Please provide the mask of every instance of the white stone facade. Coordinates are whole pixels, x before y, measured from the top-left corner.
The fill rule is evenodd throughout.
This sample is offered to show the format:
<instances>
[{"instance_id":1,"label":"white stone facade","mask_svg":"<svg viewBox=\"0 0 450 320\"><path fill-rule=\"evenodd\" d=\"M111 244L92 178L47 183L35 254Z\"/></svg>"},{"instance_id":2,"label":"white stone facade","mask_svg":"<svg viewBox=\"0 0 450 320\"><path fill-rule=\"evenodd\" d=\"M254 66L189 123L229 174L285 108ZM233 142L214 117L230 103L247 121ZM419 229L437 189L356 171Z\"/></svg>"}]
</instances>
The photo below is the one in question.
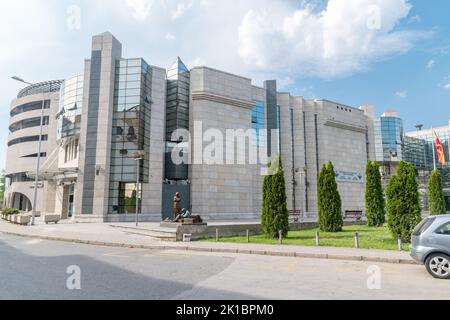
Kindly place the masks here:
<instances>
[{"instance_id":1,"label":"white stone facade","mask_svg":"<svg viewBox=\"0 0 450 320\"><path fill-rule=\"evenodd\" d=\"M244 220L260 218L262 201L263 164L250 164L250 145L254 143L252 136L248 137L246 146L240 145L233 148L235 158L240 151L245 155L246 164L237 164L235 159L230 163L226 149L227 130L239 130L244 133L253 128L252 113L258 101L265 104L264 116L267 125L269 115L267 111L268 89L253 85L251 79L206 67L196 67L190 70L190 86L189 123L191 136L190 149L191 163L189 167L190 201L193 213L199 214L206 220ZM343 211L364 211L365 167L368 160L374 157L372 118L362 110L326 100L309 100L279 91L275 96L279 111L279 148L284 169L289 210L296 210L309 217L317 217L317 180L320 168L331 160L340 179L338 183L343 205ZM116 65L122 57L122 45L109 32L93 37L91 59L85 60L83 101L77 158L71 160L69 168L75 169L74 212L76 220L83 222L132 221L134 214L111 214L109 207L111 152L115 94ZM162 219L165 154L167 92L166 69L151 66L152 75L151 96L151 119L149 129L150 143L148 159L149 179L142 186L141 221L157 221ZM67 203L67 185L58 184L50 178L40 193L39 210L64 214ZM35 162L31 159L20 159L25 144L18 149L13 146L8 149L7 174L33 171ZM55 114L58 110L58 94L48 95L53 107L45 112L50 115L50 123L46 128L49 138L42 148L48 153L57 147ZM64 153L58 150L53 171L69 169L65 162L59 159ZM211 158L203 158L214 150L223 150L223 157L210 163ZM20 189L30 193L29 187L14 182L8 193ZM12 107L36 99L32 96L13 102ZM32 129L21 130L20 134L27 134ZM221 133L222 141L215 139L217 133ZM35 148L35 143L29 143L29 150ZM31 116L39 111L33 111L25 116ZM16 121L23 115L19 115L10 122Z\"/></svg>"}]
</instances>

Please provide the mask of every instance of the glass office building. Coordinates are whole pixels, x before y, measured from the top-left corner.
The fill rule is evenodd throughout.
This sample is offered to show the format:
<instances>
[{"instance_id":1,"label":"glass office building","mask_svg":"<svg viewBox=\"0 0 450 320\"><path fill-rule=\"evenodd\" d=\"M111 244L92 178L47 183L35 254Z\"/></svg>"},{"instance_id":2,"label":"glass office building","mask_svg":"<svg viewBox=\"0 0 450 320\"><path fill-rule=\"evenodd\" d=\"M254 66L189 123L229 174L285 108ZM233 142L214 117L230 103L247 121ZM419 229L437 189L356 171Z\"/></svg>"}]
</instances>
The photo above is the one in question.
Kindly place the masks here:
<instances>
[{"instance_id":1,"label":"glass office building","mask_svg":"<svg viewBox=\"0 0 450 320\"><path fill-rule=\"evenodd\" d=\"M399 118L397 113L391 112L382 114L381 118L375 120L374 124L375 140L376 150L375 148L376 160L380 162L399 161L403 160L404 133L403 128L403 120Z\"/></svg>"},{"instance_id":2,"label":"glass office building","mask_svg":"<svg viewBox=\"0 0 450 320\"><path fill-rule=\"evenodd\" d=\"M384 184L386 186L392 174L396 174L398 164L401 160L410 163L414 166L419 185L419 191L423 210L428 212L428 180L432 170L436 167L441 173L445 196L448 210L450 211L450 151L449 147L450 131L450 125L434 129L439 137L442 143L446 160L446 165L439 164L435 143L434 130L422 130L422 126L418 126L418 131L404 132L403 126L403 122L396 112L386 112L378 119L374 120L375 146L376 160L379 162Z\"/></svg>"},{"instance_id":3,"label":"glass office building","mask_svg":"<svg viewBox=\"0 0 450 320\"><path fill-rule=\"evenodd\" d=\"M417 126L418 130L409 132L406 133L405 138L406 144L405 146L407 158L405 160L411 163L415 166L417 175L419 179L420 191L421 191L423 207L427 210L428 208L427 189L428 179L431 172L435 167L441 174L447 208L447 211L450 211L450 121L449 125L430 129L423 130L421 125ZM435 141L436 143L435 131L443 146L446 163L440 165L436 149Z\"/></svg>"}]
</instances>

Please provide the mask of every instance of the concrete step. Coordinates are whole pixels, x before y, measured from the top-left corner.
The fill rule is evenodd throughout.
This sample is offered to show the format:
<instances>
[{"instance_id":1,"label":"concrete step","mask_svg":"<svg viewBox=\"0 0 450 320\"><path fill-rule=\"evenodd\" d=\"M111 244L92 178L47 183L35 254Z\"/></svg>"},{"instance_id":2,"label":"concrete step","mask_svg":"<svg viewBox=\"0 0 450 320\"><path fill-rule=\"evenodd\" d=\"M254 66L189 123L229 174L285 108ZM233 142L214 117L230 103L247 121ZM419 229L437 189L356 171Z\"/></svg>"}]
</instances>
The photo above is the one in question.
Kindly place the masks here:
<instances>
[{"instance_id":1,"label":"concrete step","mask_svg":"<svg viewBox=\"0 0 450 320\"><path fill-rule=\"evenodd\" d=\"M177 235L175 229L171 230L172 229L166 229L157 227L147 228L137 227L125 226L109 225L112 227L120 230L128 234L144 236L157 240L164 241L176 241Z\"/></svg>"},{"instance_id":2,"label":"concrete step","mask_svg":"<svg viewBox=\"0 0 450 320\"><path fill-rule=\"evenodd\" d=\"M125 233L131 235L136 235L145 237L149 238L153 240L161 241L176 242L176 235L168 237L165 237L157 235L152 235L147 233L143 233L130 231L122 231Z\"/></svg>"}]
</instances>

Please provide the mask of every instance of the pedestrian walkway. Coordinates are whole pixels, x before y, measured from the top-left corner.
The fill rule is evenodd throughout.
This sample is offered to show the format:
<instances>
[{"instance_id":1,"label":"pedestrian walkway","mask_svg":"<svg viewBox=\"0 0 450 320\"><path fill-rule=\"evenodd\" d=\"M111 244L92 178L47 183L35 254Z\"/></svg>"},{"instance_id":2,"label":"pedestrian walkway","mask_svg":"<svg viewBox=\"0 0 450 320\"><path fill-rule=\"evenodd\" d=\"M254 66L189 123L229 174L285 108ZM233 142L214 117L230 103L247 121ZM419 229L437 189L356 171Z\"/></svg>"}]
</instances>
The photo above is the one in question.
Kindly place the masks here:
<instances>
[{"instance_id":1,"label":"pedestrian walkway","mask_svg":"<svg viewBox=\"0 0 450 320\"><path fill-rule=\"evenodd\" d=\"M417 264L407 252L346 248L322 247L311 247L280 245L248 244L241 244L214 242L192 242L188 243L178 242L158 241L148 237L124 231L106 223L84 224L66 222L58 225L47 225L40 223L32 227L25 227L16 225L0 220L0 233L4 233L19 236L49 240L62 241L103 246L137 248L153 250L188 250L206 252L248 254L311 258L377 262L408 264ZM152 225L157 226L158 224L144 224L140 226ZM133 224L122 224L125 226Z\"/></svg>"}]
</instances>

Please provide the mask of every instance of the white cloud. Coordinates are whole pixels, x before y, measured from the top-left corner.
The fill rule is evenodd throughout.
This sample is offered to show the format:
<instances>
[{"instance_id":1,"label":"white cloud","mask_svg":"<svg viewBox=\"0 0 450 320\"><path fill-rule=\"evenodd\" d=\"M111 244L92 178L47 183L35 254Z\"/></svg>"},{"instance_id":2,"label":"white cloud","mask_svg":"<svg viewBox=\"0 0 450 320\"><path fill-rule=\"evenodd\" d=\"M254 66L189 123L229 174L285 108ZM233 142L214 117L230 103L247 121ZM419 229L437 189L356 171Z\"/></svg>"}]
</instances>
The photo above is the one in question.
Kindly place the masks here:
<instances>
[{"instance_id":1,"label":"white cloud","mask_svg":"<svg viewBox=\"0 0 450 320\"><path fill-rule=\"evenodd\" d=\"M209 4L209 0L159 0L161 1L161 5L164 10L168 12L169 16L172 20L176 20L181 18L186 14L189 9L193 8L196 4L204 6Z\"/></svg>"},{"instance_id":2,"label":"white cloud","mask_svg":"<svg viewBox=\"0 0 450 320\"><path fill-rule=\"evenodd\" d=\"M447 90L450 90L450 83L449 83L445 85L444 84L444 88Z\"/></svg>"},{"instance_id":3,"label":"white cloud","mask_svg":"<svg viewBox=\"0 0 450 320\"><path fill-rule=\"evenodd\" d=\"M169 32L169 33L166 34L165 37L167 40L174 40L176 38L173 34Z\"/></svg>"},{"instance_id":4,"label":"white cloud","mask_svg":"<svg viewBox=\"0 0 450 320\"><path fill-rule=\"evenodd\" d=\"M126 2L127 6L131 8L133 12L132 13L133 18L140 21L145 21L146 19L149 15L152 7L152 3L151 0L126 0Z\"/></svg>"},{"instance_id":5,"label":"white cloud","mask_svg":"<svg viewBox=\"0 0 450 320\"><path fill-rule=\"evenodd\" d=\"M187 2L182 2L178 3L175 10L173 12L172 10L171 17L174 21L175 20L183 16L187 10L193 6L193 2L191 1Z\"/></svg>"},{"instance_id":6,"label":"white cloud","mask_svg":"<svg viewBox=\"0 0 450 320\"><path fill-rule=\"evenodd\" d=\"M308 6L297 9L287 2L267 9L263 8L248 11L239 28L239 53L242 59L250 66L260 69L284 69L294 66L297 75L315 75L326 78L344 75L368 69L373 62L406 52L411 49L415 40L424 34L410 31L397 31L396 27L400 21L408 16L411 6L407 0L330 0L325 8L315 12Z\"/></svg>"},{"instance_id":7,"label":"white cloud","mask_svg":"<svg viewBox=\"0 0 450 320\"><path fill-rule=\"evenodd\" d=\"M426 66L427 69L430 70L434 68L435 64L435 60L429 60Z\"/></svg>"},{"instance_id":8,"label":"white cloud","mask_svg":"<svg viewBox=\"0 0 450 320\"><path fill-rule=\"evenodd\" d=\"M205 60L199 57L196 57L195 59L188 61L187 66L193 68L191 67L205 66L206 64Z\"/></svg>"},{"instance_id":9,"label":"white cloud","mask_svg":"<svg viewBox=\"0 0 450 320\"><path fill-rule=\"evenodd\" d=\"M405 90L406 91L398 91L394 94L398 97L403 99L406 98L407 98L408 94L409 93Z\"/></svg>"},{"instance_id":10,"label":"white cloud","mask_svg":"<svg viewBox=\"0 0 450 320\"><path fill-rule=\"evenodd\" d=\"M409 23L420 23L422 20L420 16L418 15L414 15L416 16L412 16L409 20Z\"/></svg>"}]
</instances>

